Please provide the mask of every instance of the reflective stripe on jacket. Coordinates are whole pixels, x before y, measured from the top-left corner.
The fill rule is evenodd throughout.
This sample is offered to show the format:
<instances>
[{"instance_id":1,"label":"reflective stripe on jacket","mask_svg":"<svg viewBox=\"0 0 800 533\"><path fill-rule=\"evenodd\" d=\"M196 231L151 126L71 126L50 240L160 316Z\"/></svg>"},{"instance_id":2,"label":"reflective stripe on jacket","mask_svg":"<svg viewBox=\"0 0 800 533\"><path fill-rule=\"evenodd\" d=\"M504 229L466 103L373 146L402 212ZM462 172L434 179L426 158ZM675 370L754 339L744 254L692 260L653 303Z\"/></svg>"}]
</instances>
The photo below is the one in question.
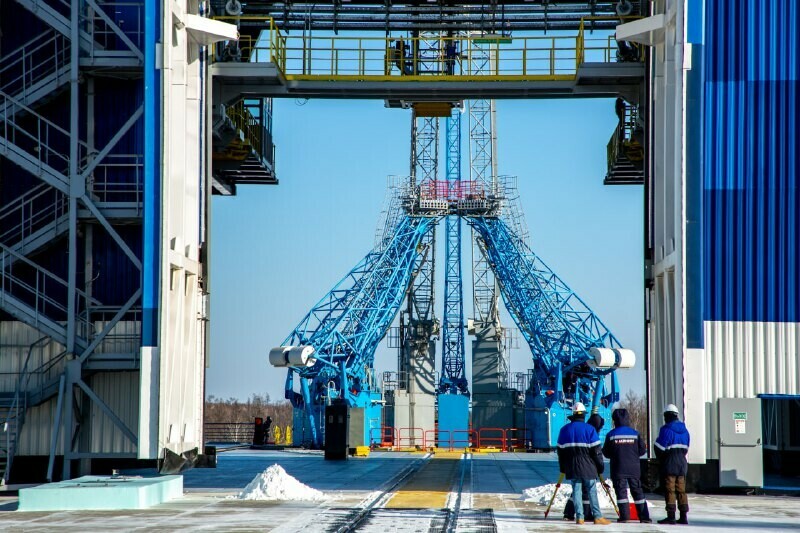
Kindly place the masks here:
<instances>
[{"instance_id":1,"label":"reflective stripe on jacket","mask_svg":"<svg viewBox=\"0 0 800 533\"><path fill-rule=\"evenodd\" d=\"M563 427L560 431L557 443L560 471L564 473L567 479L596 479L603 470L603 461L601 453L599 436L594 428L585 422L573 421Z\"/></svg>"},{"instance_id":2,"label":"reflective stripe on jacket","mask_svg":"<svg viewBox=\"0 0 800 533\"><path fill-rule=\"evenodd\" d=\"M664 476L670 475L675 476L684 476L687 474L688 464L686 457L690 443L690 435L683 422L676 420L662 426L655 444L655 453L660 465L661 474Z\"/></svg>"}]
</instances>

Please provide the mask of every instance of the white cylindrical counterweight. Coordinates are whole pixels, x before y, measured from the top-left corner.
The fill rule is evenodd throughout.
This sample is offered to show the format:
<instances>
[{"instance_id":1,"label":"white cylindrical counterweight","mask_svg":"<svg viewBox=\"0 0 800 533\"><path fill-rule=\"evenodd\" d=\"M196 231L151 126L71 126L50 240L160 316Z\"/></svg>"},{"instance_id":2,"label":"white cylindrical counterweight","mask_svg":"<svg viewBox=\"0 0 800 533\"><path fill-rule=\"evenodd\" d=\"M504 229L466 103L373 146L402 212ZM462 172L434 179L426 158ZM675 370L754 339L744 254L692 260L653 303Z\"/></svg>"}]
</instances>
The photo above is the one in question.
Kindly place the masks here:
<instances>
[{"instance_id":1,"label":"white cylindrical counterweight","mask_svg":"<svg viewBox=\"0 0 800 533\"><path fill-rule=\"evenodd\" d=\"M280 346L270 350L269 355L269 361L272 366L279 367L307 367L311 366L317 361L313 356L315 350L313 346Z\"/></svg>"},{"instance_id":2,"label":"white cylindrical counterweight","mask_svg":"<svg viewBox=\"0 0 800 533\"><path fill-rule=\"evenodd\" d=\"M291 348L290 346L279 346L271 349L269 353L269 362L272 366L279 367L285 367L289 366L288 355Z\"/></svg>"},{"instance_id":3,"label":"white cylindrical counterweight","mask_svg":"<svg viewBox=\"0 0 800 533\"><path fill-rule=\"evenodd\" d=\"M616 355L612 349L608 348L603 348L593 347L589 349L589 354L595 359L589 363L593 363L594 367L603 368L610 368L614 366L616 361Z\"/></svg>"},{"instance_id":4,"label":"white cylindrical counterweight","mask_svg":"<svg viewBox=\"0 0 800 533\"><path fill-rule=\"evenodd\" d=\"M630 368L634 367L636 360L636 356L634 351L629 349L619 348L621 349L614 349L614 351L618 357L618 368Z\"/></svg>"},{"instance_id":5,"label":"white cylindrical counterweight","mask_svg":"<svg viewBox=\"0 0 800 533\"><path fill-rule=\"evenodd\" d=\"M296 346L289 349L288 358L289 366L313 366L317 359L313 357L315 350L313 346Z\"/></svg>"}]
</instances>

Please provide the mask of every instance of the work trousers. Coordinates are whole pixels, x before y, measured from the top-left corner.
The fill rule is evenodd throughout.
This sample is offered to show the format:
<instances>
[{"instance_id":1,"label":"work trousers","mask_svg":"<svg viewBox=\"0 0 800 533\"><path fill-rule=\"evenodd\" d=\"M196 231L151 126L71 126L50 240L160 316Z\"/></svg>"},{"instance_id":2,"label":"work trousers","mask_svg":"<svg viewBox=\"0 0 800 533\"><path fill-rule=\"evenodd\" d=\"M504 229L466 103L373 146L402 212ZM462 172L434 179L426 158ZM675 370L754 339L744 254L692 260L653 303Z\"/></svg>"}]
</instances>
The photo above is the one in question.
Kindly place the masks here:
<instances>
[{"instance_id":1,"label":"work trousers","mask_svg":"<svg viewBox=\"0 0 800 533\"><path fill-rule=\"evenodd\" d=\"M583 493L582 490L583 486L589 486L589 497L591 510L594 520L603 517L599 504L598 497L596 491L596 479L570 479L573 490L572 499L575 507L576 519L584 519L583 504L582 497Z\"/></svg>"},{"instance_id":2,"label":"work trousers","mask_svg":"<svg viewBox=\"0 0 800 533\"><path fill-rule=\"evenodd\" d=\"M593 519L590 503L589 488L587 485L583 485L582 492L583 510L584 508L583 514L586 519ZM571 497L565 505L564 514L564 518L570 520L570 521L575 519L575 508L573 499Z\"/></svg>"},{"instance_id":3,"label":"work trousers","mask_svg":"<svg viewBox=\"0 0 800 533\"><path fill-rule=\"evenodd\" d=\"M688 499L685 487L685 476L673 476L667 475L665 478L665 485L666 493L665 497L667 507L675 507L676 503L683 510L684 508L688 510Z\"/></svg>"},{"instance_id":4,"label":"work trousers","mask_svg":"<svg viewBox=\"0 0 800 533\"><path fill-rule=\"evenodd\" d=\"M638 515L640 520L645 520L649 519L649 511L647 505L643 488L639 478L632 477L628 478L623 477L621 478L612 478L612 482L614 487L621 519L628 520L630 516L630 505L631 501L628 497L628 489L630 489L630 493Z\"/></svg>"}]
</instances>

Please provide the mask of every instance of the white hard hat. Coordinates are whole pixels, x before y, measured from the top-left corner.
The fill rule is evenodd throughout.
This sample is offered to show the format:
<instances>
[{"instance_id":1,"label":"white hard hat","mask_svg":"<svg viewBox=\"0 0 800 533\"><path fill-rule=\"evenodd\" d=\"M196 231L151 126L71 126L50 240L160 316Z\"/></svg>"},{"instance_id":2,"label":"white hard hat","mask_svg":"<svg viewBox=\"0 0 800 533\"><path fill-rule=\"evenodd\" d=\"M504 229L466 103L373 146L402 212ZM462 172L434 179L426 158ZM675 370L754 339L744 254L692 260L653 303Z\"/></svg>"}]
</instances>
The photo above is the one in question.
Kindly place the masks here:
<instances>
[{"instance_id":1,"label":"white hard hat","mask_svg":"<svg viewBox=\"0 0 800 533\"><path fill-rule=\"evenodd\" d=\"M585 413L586 409L583 403L579 402L577 402L573 404L572 410L573 414L581 413Z\"/></svg>"},{"instance_id":2,"label":"white hard hat","mask_svg":"<svg viewBox=\"0 0 800 533\"><path fill-rule=\"evenodd\" d=\"M669 404L664 408L664 413L673 413L677 415L679 415L680 414L678 408L673 404Z\"/></svg>"}]
</instances>

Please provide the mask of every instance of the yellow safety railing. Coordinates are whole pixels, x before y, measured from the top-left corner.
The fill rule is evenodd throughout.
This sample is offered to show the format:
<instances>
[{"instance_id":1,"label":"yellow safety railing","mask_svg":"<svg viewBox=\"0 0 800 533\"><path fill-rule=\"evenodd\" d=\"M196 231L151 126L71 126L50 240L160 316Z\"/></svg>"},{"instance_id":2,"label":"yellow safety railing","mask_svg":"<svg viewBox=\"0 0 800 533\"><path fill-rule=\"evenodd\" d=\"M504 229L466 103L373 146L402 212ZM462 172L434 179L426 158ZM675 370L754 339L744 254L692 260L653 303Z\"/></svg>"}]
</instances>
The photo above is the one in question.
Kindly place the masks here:
<instances>
[{"instance_id":1,"label":"yellow safety railing","mask_svg":"<svg viewBox=\"0 0 800 533\"><path fill-rule=\"evenodd\" d=\"M527 36L512 37L484 35L457 36L436 38L332 35L284 35L277 27L274 20L267 17L219 17L220 20L264 20L264 31L257 42L244 35L239 44L243 61L273 63L287 80L334 81L338 80L365 81L486 81L521 80L554 81L575 79L579 65L588 62L608 63L616 61L617 47L613 35L592 36L591 21L608 19L588 18L581 21L577 34L569 36Z\"/></svg>"},{"instance_id":2,"label":"yellow safety railing","mask_svg":"<svg viewBox=\"0 0 800 533\"><path fill-rule=\"evenodd\" d=\"M263 129L257 118L252 115L245 105L244 99L236 103L236 104L226 107L225 112L235 127L243 133L243 138L241 142L237 139L228 146L225 153L216 155L217 159L227 159L244 160L250 153L250 149L255 150L262 158L265 154L261 154L262 146L262 135Z\"/></svg>"},{"instance_id":3,"label":"yellow safety railing","mask_svg":"<svg viewBox=\"0 0 800 533\"><path fill-rule=\"evenodd\" d=\"M239 37L238 46L241 56L238 60L245 62L268 62L280 67L286 63L286 38L278 28L274 20L270 17L248 16L217 16L213 19L236 25L243 20L255 25L263 22L263 30L266 35L261 35L258 40L246 35Z\"/></svg>"}]
</instances>

